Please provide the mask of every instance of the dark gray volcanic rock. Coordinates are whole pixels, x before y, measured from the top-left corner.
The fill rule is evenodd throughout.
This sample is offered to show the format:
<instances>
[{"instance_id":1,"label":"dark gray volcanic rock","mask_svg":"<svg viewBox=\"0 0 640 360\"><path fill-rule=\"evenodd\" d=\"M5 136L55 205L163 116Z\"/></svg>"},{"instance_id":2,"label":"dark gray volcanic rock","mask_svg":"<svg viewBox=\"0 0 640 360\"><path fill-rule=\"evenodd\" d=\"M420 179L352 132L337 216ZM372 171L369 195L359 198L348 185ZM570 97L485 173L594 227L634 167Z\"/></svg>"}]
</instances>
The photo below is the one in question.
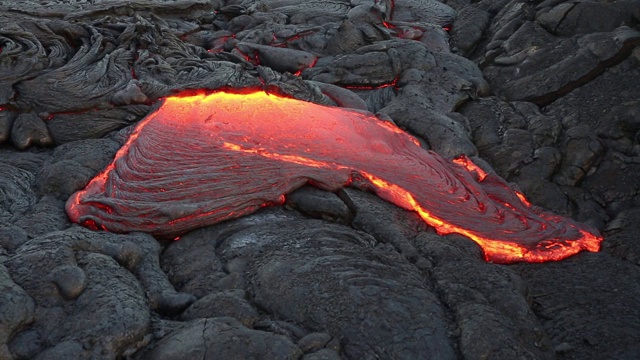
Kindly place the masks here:
<instances>
[{"instance_id":1,"label":"dark gray volcanic rock","mask_svg":"<svg viewBox=\"0 0 640 360\"><path fill-rule=\"evenodd\" d=\"M42 196L49 195L55 196L64 201L74 192L82 188L101 170L108 165L121 145L111 139L90 139L77 141L58 146L36 175L35 186L38 195Z\"/></svg>"},{"instance_id":2,"label":"dark gray volcanic rock","mask_svg":"<svg viewBox=\"0 0 640 360\"><path fill-rule=\"evenodd\" d=\"M609 253L637 265L640 265L640 238L636 236L640 224L636 221L640 212L637 207L621 211L607 226L606 232L609 241L604 244L604 250Z\"/></svg>"},{"instance_id":3,"label":"dark gray volcanic rock","mask_svg":"<svg viewBox=\"0 0 640 360\"><path fill-rule=\"evenodd\" d=\"M369 239L346 229L317 223L282 225L275 234L287 234L268 246L264 255L254 258L248 267L251 291L256 305L277 316L301 325L306 329L316 331L323 330L342 339L344 354L351 358L367 359L395 357L408 358L425 356L443 359L453 358L454 352L447 338L443 311L437 298L420 278L420 273L410 265L398 260L399 256L387 247L376 249ZM251 234L259 239L263 236L274 237L273 229L254 229ZM279 249L270 251L271 245ZM288 281L281 281L286 276Z\"/></svg>"},{"instance_id":4,"label":"dark gray volcanic rock","mask_svg":"<svg viewBox=\"0 0 640 360\"><path fill-rule=\"evenodd\" d=\"M49 352L74 358L113 358L134 342L142 339L149 325L150 317L149 308L167 312L181 311L194 301L192 296L176 293L164 274L160 270L157 258L160 248L154 239L144 233L121 236L109 234L96 234L76 226L66 231L52 232L45 236L33 239L20 246L6 263L16 282L36 304L35 321L30 327L35 332L42 347L31 351L46 351L39 356L47 357ZM78 343L81 352L76 352L77 346L59 345L62 340ZM19 351L25 346L18 337L17 343L8 344Z\"/></svg>"},{"instance_id":5,"label":"dark gray volcanic rock","mask_svg":"<svg viewBox=\"0 0 640 360\"><path fill-rule=\"evenodd\" d=\"M0 341L2 345L0 348L0 356L3 358L11 358L11 353L7 344L17 331L23 328L34 320L34 302L24 290L12 281L8 271L4 265L0 265L0 285L3 290L2 295L0 295L0 312L2 321L0 323Z\"/></svg>"},{"instance_id":6,"label":"dark gray volcanic rock","mask_svg":"<svg viewBox=\"0 0 640 360\"><path fill-rule=\"evenodd\" d=\"M270 359L295 359L300 358L302 352L291 340L284 336L262 331L254 330L247 328L233 318L218 317L216 318L206 318L184 324L181 328L170 333L151 350L142 359L167 360L180 358L209 360L218 359L249 359L253 358Z\"/></svg>"},{"instance_id":7,"label":"dark gray volcanic rock","mask_svg":"<svg viewBox=\"0 0 640 360\"><path fill-rule=\"evenodd\" d=\"M634 0L606 1L521 0L379 1L248 0L0 1L0 359L235 359L424 359L635 359L639 357L640 211L640 3ZM425 146L449 158L464 153L485 170L517 184L532 203L589 223L604 231L603 252L581 254L557 263L500 266L483 261L481 248L463 236L439 236L415 214L398 208L366 192L349 188L333 193L306 186L288 196L286 205L187 233L170 242L141 233L119 234L92 231L69 223L63 202L107 165L130 133L131 126L150 112L158 99L180 90L272 86L296 98L321 104L369 110L411 132Z\"/></svg>"},{"instance_id":8,"label":"dark gray volcanic rock","mask_svg":"<svg viewBox=\"0 0 640 360\"><path fill-rule=\"evenodd\" d=\"M501 46L501 50L493 60L491 65L484 68L485 76L490 79L495 91L511 100L526 100L541 105L546 105L599 75L608 67L621 61L630 55L631 51L640 44L640 32L624 26L609 32L593 33L566 38L553 37L535 23L527 22L508 38Z\"/></svg>"},{"instance_id":9,"label":"dark gray volcanic rock","mask_svg":"<svg viewBox=\"0 0 640 360\"><path fill-rule=\"evenodd\" d=\"M217 252L227 272L245 278L250 298L257 308L275 318L289 321L302 327L304 332L325 331L341 339L343 351L349 358L364 358L386 357L395 355L412 357L430 354L439 358L451 358L454 353L446 335L445 315L437 298L420 279L420 273L388 246L377 246L373 238L344 226L332 225L315 220L307 220L278 211L271 211L190 233L168 248L169 252L175 246L196 248L217 243ZM237 305L230 307L219 303L216 315L237 317ZM192 268L193 277L210 267L203 262L198 268ZM215 296L229 296L229 289ZM208 241L191 241L196 236ZM362 322L367 324L363 330L358 324Z\"/></svg>"},{"instance_id":10,"label":"dark gray volcanic rock","mask_svg":"<svg viewBox=\"0 0 640 360\"><path fill-rule=\"evenodd\" d=\"M526 264L514 266L529 285L533 300L532 309L553 341L556 352L565 359L605 358L610 359L633 359L640 355L639 341L640 335L637 330L640 307L638 303L640 288L638 281L640 274L637 264L621 261L605 253L600 254L581 254L562 263L540 265L536 264ZM600 275L604 272L608 274L606 278Z\"/></svg>"},{"instance_id":11,"label":"dark gray volcanic rock","mask_svg":"<svg viewBox=\"0 0 640 360\"><path fill-rule=\"evenodd\" d=\"M424 229L424 225L417 216L393 206L368 193L347 189L342 196L356 213L352 226L372 234L378 241L390 244L421 271L424 277L434 282L440 299L446 306L457 333L460 349L465 358L481 359L491 357L503 359L518 358L550 358L552 354L550 342L537 320L530 312L526 284L517 274L505 267L499 267L485 263L482 259L480 248L457 235L441 237Z\"/></svg>"},{"instance_id":12,"label":"dark gray volcanic rock","mask_svg":"<svg viewBox=\"0 0 640 360\"><path fill-rule=\"evenodd\" d=\"M562 125L557 117L543 115L535 105L525 102L507 102L491 97L465 104L459 111L469 120L473 141L478 148L480 156L493 164L497 173L506 179L517 183L533 202L560 213L567 214L572 212L569 201L560 186L565 184L553 183L553 177L559 177L563 170L560 166L564 152L573 158L584 158L593 159L592 152L582 151L563 152L561 139ZM573 140L564 133L564 150ZM564 163L565 171L581 169Z\"/></svg>"}]
</instances>

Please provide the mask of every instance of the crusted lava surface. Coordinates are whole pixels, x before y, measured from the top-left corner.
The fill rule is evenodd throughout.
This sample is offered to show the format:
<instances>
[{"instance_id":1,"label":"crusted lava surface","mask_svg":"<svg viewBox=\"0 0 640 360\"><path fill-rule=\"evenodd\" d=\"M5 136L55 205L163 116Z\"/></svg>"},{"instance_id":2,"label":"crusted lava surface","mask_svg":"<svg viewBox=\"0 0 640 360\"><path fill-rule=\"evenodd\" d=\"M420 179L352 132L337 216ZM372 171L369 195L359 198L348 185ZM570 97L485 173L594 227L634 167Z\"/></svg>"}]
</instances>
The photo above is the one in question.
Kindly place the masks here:
<instances>
[{"instance_id":1,"label":"crusted lava surface","mask_svg":"<svg viewBox=\"0 0 640 360\"><path fill-rule=\"evenodd\" d=\"M602 237L568 219L532 208L523 196L496 175L486 173L464 156L449 163L432 151L424 150L418 141L390 123L379 120L373 114L313 104L257 90L242 90L237 92L221 91L208 94L172 96L164 99L162 105L139 123L133 130L113 161L81 191L70 196L66 208L71 220L93 228L123 233L141 230L159 236L179 236L190 230L251 213L266 205L284 203L285 195L307 183L334 192L351 184L364 190L371 189L379 196L405 209L415 211L440 234L458 233L470 237L482 247L488 261L504 263L522 261L538 262L560 260L581 250L599 251Z\"/></svg>"},{"instance_id":2,"label":"crusted lava surface","mask_svg":"<svg viewBox=\"0 0 640 360\"><path fill-rule=\"evenodd\" d=\"M349 1L252 0L0 1L0 359L456 359L636 359L640 357L640 135L640 4L636 1L419 0Z\"/></svg>"}]
</instances>

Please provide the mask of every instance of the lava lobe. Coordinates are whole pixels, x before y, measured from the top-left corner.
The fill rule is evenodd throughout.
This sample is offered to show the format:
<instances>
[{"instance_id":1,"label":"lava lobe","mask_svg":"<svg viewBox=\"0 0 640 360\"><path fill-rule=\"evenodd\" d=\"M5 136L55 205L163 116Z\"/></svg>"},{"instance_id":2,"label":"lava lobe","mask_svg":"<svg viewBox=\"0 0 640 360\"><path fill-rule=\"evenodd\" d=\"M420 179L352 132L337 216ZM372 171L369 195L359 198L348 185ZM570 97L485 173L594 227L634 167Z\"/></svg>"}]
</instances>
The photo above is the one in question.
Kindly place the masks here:
<instances>
[{"instance_id":1,"label":"lava lobe","mask_svg":"<svg viewBox=\"0 0 640 360\"><path fill-rule=\"evenodd\" d=\"M138 124L111 164L88 184L85 189L72 195L65 207L71 219L86 226L116 232L144 231L161 236L175 236L196 228L248 214L264 206L284 203L284 195L307 183L332 192L349 185L375 192L380 197L402 208L415 211L441 234L457 233L472 239L483 248L486 260L503 263L523 261L539 262L563 259L582 250L598 251L602 238L593 230L529 204L524 197L497 175L484 172L465 157L450 161L420 147L418 141L390 123L382 121L370 113L323 106L259 91L233 93L220 91L208 94L184 94L165 98L161 106Z\"/></svg>"}]
</instances>

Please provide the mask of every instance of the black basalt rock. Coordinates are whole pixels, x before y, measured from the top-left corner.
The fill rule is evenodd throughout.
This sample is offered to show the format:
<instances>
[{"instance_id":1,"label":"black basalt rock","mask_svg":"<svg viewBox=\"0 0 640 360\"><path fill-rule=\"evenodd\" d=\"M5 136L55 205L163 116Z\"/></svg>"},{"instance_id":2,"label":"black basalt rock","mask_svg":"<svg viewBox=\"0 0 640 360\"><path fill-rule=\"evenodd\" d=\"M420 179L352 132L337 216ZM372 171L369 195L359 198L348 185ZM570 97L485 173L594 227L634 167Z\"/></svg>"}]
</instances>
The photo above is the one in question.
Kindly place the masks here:
<instances>
[{"instance_id":1,"label":"black basalt rock","mask_svg":"<svg viewBox=\"0 0 640 360\"><path fill-rule=\"evenodd\" d=\"M41 118L32 113L18 115L13 122L13 126L11 128L11 143L17 148L23 150L32 146L49 146L53 144L53 140L50 135L47 126Z\"/></svg>"}]
</instances>

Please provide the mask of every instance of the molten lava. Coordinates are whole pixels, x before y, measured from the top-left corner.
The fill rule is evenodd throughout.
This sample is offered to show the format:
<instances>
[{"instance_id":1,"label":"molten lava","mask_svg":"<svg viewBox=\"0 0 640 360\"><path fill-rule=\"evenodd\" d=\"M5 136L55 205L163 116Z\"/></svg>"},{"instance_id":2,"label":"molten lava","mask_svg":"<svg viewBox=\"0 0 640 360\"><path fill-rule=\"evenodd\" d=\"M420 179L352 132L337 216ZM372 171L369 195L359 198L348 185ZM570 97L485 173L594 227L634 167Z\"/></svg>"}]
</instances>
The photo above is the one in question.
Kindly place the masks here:
<instances>
[{"instance_id":1,"label":"molten lava","mask_svg":"<svg viewBox=\"0 0 640 360\"><path fill-rule=\"evenodd\" d=\"M402 208L415 211L441 234L462 233L483 247L486 260L503 263L522 261L537 262L563 259L582 250L598 251L602 238L592 231L566 218L549 213L530 205L523 196L494 174L486 173L464 156L450 161L420 147L415 139L390 123L381 121L370 113L323 106L259 91L246 93L217 92L209 94L187 94L166 98L161 106L138 124L111 164L84 188L68 200L66 208L71 219L86 226L117 232L144 231L163 236L174 237L192 229L250 213L263 206L284 203L284 195L307 183L333 191L350 184L373 190L380 197Z\"/></svg>"}]
</instances>

